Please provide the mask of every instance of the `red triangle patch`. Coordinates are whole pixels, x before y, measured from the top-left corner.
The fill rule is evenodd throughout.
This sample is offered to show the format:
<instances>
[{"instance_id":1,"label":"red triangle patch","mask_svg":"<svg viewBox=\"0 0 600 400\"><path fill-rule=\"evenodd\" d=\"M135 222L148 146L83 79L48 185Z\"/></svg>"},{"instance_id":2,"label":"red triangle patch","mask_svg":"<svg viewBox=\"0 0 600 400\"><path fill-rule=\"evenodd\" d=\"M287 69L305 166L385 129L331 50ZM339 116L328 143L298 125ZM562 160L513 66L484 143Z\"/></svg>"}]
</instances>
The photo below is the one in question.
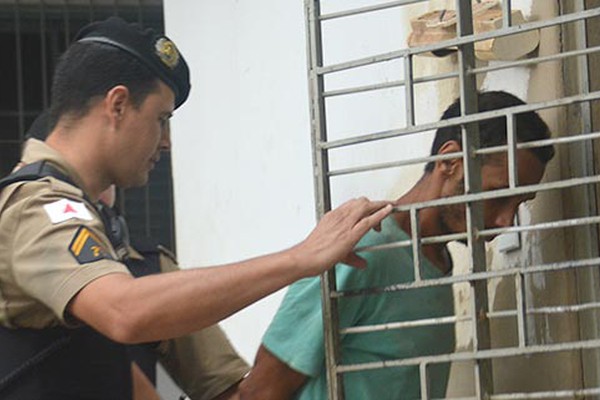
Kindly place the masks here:
<instances>
[{"instance_id":1,"label":"red triangle patch","mask_svg":"<svg viewBox=\"0 0 600 400\"><path fill-rule=\"evenodd\" d=\"M72 213L76 213L76 211L72 206L71 204L67 203L64 210L63 209L63 214Z\"/></svg>"}]
</instances>

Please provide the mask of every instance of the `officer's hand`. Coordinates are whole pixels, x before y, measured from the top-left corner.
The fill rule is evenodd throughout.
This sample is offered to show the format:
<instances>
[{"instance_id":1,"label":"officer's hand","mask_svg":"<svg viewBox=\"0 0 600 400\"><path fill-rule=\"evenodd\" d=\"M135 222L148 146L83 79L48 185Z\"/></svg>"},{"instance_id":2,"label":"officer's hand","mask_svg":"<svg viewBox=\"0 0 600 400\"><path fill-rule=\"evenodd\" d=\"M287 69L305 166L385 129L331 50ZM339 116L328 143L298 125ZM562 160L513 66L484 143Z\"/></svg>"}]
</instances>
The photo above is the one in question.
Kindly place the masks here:
<instances>
[{"instance_id":1,"label":"officer's hand","mask_svg":"<svg viewBox=\"0 0 600 400\"><path fill-rule=\"evenodd\" d=\"M389 215L392 209L390 202L382 201L371 201L364 197L358 199L350 200L339 207L325 214L317 226L304 241L292 248L292 253L298 264L308 276L317 275L330 268L341 261L355 267L362 268L366 267L366 262L352 251L357 242L372 228L377 228L382 220Z\"/></svg>"}]
</instances>

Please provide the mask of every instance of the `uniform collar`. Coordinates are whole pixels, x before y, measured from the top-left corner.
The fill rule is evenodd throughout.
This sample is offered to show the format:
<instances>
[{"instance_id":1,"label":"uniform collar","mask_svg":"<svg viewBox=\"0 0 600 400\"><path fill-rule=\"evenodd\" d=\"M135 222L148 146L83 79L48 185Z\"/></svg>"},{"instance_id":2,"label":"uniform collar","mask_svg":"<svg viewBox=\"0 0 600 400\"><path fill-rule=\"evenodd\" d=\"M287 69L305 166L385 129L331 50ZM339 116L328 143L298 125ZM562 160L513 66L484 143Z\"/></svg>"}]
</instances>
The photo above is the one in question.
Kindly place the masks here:
<instances>
[{"instance_id":1,"label":"uniform collar","mask_svg":"<svg viewBox=\"0 0 600 400\"><path fill-rule=\"evenodd\" d=\"M22 163L29 164L39 161L47 161L70 177L77 186L86 193L84 182L74 168L69 164L67 162L60 153L42 141L35 139L28 139L25 143L21 160Z\"/></svg>"}]
</instances>

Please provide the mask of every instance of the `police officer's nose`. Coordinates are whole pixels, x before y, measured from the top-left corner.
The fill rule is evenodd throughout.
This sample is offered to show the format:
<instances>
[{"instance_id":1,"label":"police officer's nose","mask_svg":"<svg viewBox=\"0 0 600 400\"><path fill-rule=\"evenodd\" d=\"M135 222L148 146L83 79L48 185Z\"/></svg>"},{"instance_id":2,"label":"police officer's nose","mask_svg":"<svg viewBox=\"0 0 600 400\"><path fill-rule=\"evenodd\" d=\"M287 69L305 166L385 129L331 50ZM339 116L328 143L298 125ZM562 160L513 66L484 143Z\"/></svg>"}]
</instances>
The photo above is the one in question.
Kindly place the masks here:
<instances>
[{"instance_id":1,"label":"police officer's nose","mask_svg":"<svg viewBox=\"0 0 600 400\"><path fill-rule=\"evenodd\" d=\"M168 126L162 131L159 145L159 149L162 151L166 151L170 150L171 146L170 133L170 127Z\"/></svg>"}]
</instances>

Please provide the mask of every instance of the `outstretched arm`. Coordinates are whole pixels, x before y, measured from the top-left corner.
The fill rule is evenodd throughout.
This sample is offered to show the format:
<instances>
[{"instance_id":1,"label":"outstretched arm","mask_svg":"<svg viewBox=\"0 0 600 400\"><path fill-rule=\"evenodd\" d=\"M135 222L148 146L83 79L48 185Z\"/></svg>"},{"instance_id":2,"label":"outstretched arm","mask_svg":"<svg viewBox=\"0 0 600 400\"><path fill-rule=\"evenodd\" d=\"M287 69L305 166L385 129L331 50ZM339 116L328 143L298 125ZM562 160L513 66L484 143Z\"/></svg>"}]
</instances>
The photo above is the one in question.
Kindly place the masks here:
<instances>
[{"instance_id":1,"label":"outstretched arm","mask_svg":"<svg viewBox=\"0 0 600 400\"><path fill-rule=\"evenodd\" d=\"M262 345L258 351L254 366L250 373L239 385L240 400L285 400L290 399L295 392L305 383L307 376L300 373L292 369L273 355Z\"/></svg>"},{"instance_id":2,"label":"outstretched arm","mask_svg":"<svg viewBox=\"0 0 600 400\"><path fill-rule=\"evenodd\" d=\"M392 211L387 202L372 202L362 198L350 201L325 215L317 226L304 241L289 249L278 253L220 267L201 268L157 275L134 279L126 274L114 273L96 279L80 291L71 302L69 310L73 315L114 340L125 343L134 343L161 340L180 336L213 324L245 307L301 278L318 275L340 261L359 267L366 267L365 262L351 251L367 230L377 226Z\"/></svg>"}]
</instances>

